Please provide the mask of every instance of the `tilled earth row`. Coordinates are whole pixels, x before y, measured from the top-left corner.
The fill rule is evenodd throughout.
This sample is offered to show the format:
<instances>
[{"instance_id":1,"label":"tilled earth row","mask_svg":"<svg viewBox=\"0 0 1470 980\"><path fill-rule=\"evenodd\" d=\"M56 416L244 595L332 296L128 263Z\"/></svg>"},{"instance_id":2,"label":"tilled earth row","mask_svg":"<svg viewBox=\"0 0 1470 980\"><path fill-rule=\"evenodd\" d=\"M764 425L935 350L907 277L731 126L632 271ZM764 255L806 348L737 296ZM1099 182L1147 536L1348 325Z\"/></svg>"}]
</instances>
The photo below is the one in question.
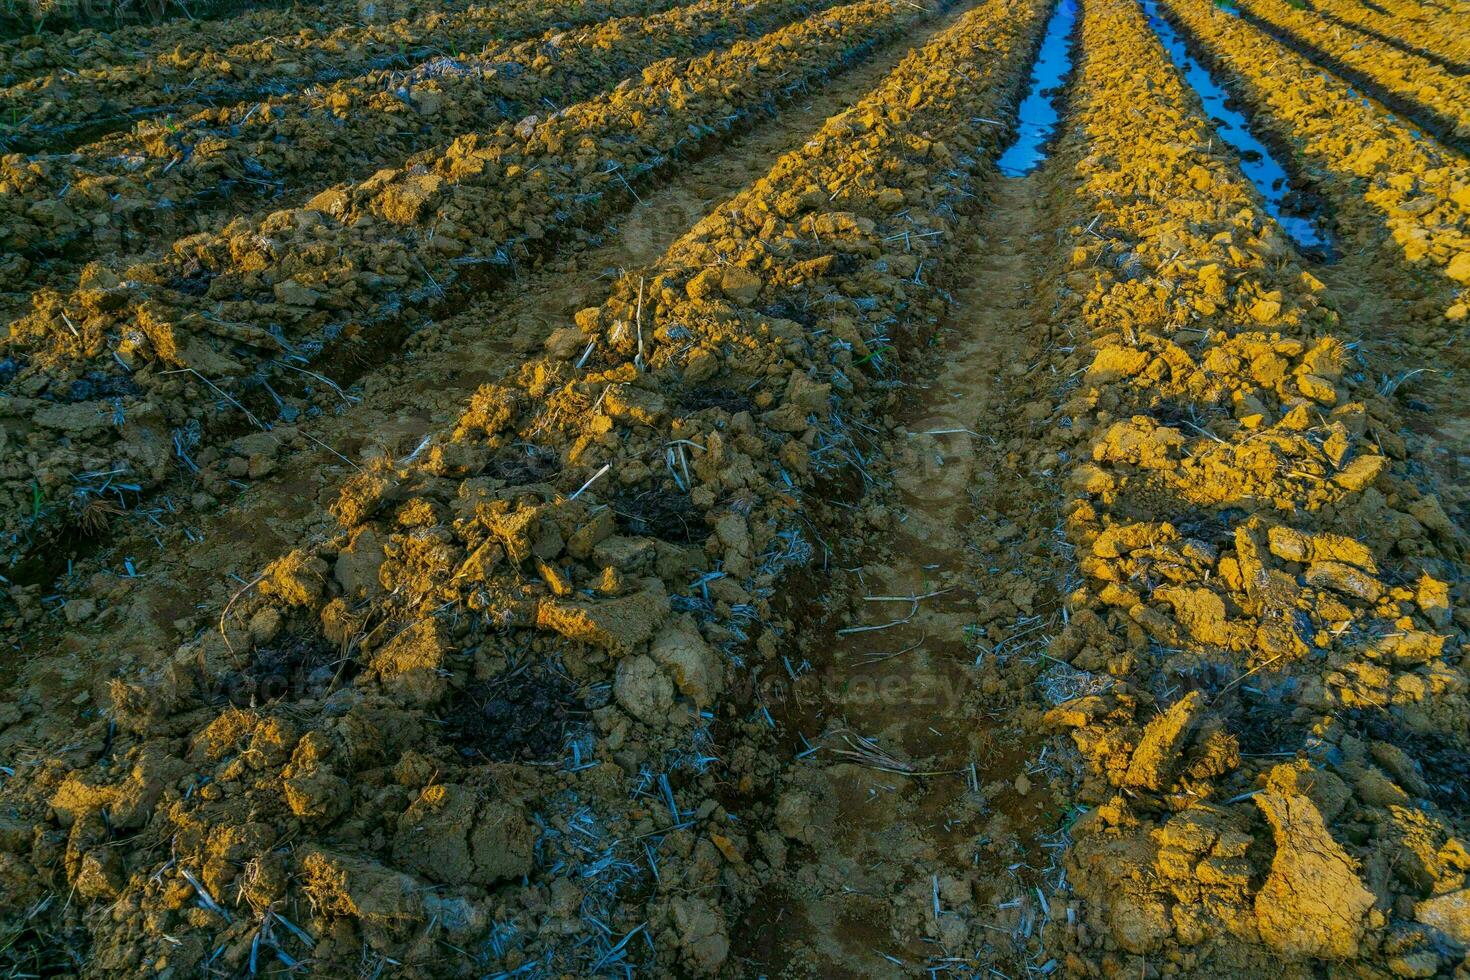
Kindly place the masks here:
<instances>
[{"instance_id":1,"label":"tilled earth row","mask_svg":"<svg viewBox=\"0 0 1470 980\"><path fill-rule=\"evenodd\" d=\"M1461 76L1470 71L1470 38L1466 38L1461 31L1446 31L1442 25L1427 21L1418 16L1395 16L1381 9L1352 0L1311 0L1310 8L1332 21L1365 31L1385 42L1431 59Z\"/></svg>"},{"instance_id":2,"label":"tilled earth row","mask_svg":"<svg viewBox=\"0 0 1470 980\"><path fill-rule=\"evenodd\" d=\"M197 42L210 36L207 28L192 44L172 44L138 58L126 57L106 66L74 65L25 79L0 89L6 117L0 125L0 150L30 151L65 149L129 125L139 118L168 113L191 113L202 107L258 99L376 68L407 68L432 56L450 57L479 50L499 39L537 34L561 20L569 25L592 23L611 17L664 10L673 3L645 0L571 0L548 7L544 0L515 0L490 6L472 4L441 6L383 24L355 22L326 31L309 29L277 34L248 31L223 46Z\"/></svg>"},{"instance_id":3,"label":"tilled earth row","mask_svg":"<svg viewBox=\"0 0 1470 980\"><path fill-rule=\"evenodd\" d=\"M330 541L280 557L179 657L114 688L119 733L140 765L134 817L123 815L115 781L74 773L55 787L97 796L70 814L62 852L94 854L98 885L138 913L90 922L98 968L205 962L236 970L256 955L340 965L382 961L420 972L533 967L591 972L626 961L708 974L727 959L727 917L741 910L761 869L786 846L758 820L764 727L747 696L724 697L728 664L775 658L774 588L812 556L803 500L854 446L850 427L889 399L894 350L929 330L944 301L919 264L941 275L942 234L969 205L966 187L999 149L1005 128L969 112L1012 104L1040 23L1041 6L995 2L978 8L903 62L882 85L695 228L646 273L619 279L607 300L549 339L549 356L478 392L460 418L410 462L357 476L333 506L341 525ZM176 857L98 847L108 827L146 826ZM214 774L184 796L166 787L201 763ZM232 839L260 858L236 868ZM271 700L263 687L280 674L286 695Z\"/></svg>"},{"instance_id":4,"label":"tilled earth row","mask_svg":"<svg viewBox=\"0 0 1470 980\"><path fill-rule=\"evenodd\" d=\"M1466 762L1466 685L1459 641L1466 615L1450 594L1463 579L1463 539L1402 449L1400 410L1359 372L1336 328L1333 296L1307 272L1230 159L1214 148L1207 123L1131 4L1093 2L1088 8L1072 145L1063 151L1083 181L1062 305L1067 336L1042 369L1069 380L1040 440L1063 461L1069 493L1067 529L1086 583L1069 597L1069 622L1050 647L1048 724L1067 731L1084 764L1070 798L1083 814L1071 825L1068 867L1084 913L1057 933L1071 969L1089 974L1160 956L1188 973L1266 972L1279 962L1376 961L1401 976L1453 970L1464 936L1466 810L1458 786Z\"/></svg>"},{"instance_id":5,"label":"tilled earth row","mask_svg":"<svg viewBox=\"0 0 1470 980\"><path fill-rule=\"evenodd\" d=\"M863 2L826 11L762 38L689 61L663 60L612 92L550 114L459 137L446 151L429 151L356 185L344 184L322 192L305 205L179 241L168 257L115 272L94 264L72 295L41 294L34 312L11 326L10 352L23 360L6 411L17 447L5 466L15 493L9 528L20 560L78 521L98 498L123 506L115 491L137 494L158 485L180 465L206 466L217 429L243 418L267 427L247 406L255 399L290 422L300 413L276 392L292 390L283 375L306 379L307 391L339 396L322 360L347 345L380 363L392 346L385 335L488 286L554 240L588 229L636 197L634 186L723 139L733 127L800 93L803 87L907 30L927 11L886 2Z\"/></svg>"},{"instance_id":6,"label":"tilled earth row","mask_svg":"<svg viewBox=\"0 0 1470 980\"><path fill-rule=\"evenodd\" d=\"M163 23L130 25L111 29L88 25L71 30L26 32L0 42L0 84L10 84L54 68L76 68L139 60L160 49L191 51L212 46L226 46L263 37L295 34L304 30L323 31L372 19L361 5L329 2L310 6L257 4L229 15L194 21L181 17ZM399 18L411 17L431 6L410 3L393 6ZM433 9L443 11L447 5L435 3ZM203 13L196 4L190 12Z\"/></svg>"},{"instance_id":7,"label":"tilled earth row","mask_svg":"<svg viewBox=\"0 0 1470 980\"><path fill-rule=\"evenodd\" d=\"M1255 124L1300 156L1313 186L1329 196L1350 244L1378 250L1393 267L1403 269L1401 289L1418 290L1436 298L1423 307L1425 339L1448 350L1470 311L1470 163L1465 156L1438 143L1354 91L1348 84L1240 20L1218 13L1201 0L1165 0L1166 4L1252 111Z\"/></svg>"},{"instance_id":8,"label":"tilled earth row","mask_svg":"<svg viewBox=\"0 0 1470 980\"><path fill-rule=\"evenodd\" d=\"M139 609L186 602L181 597L212 590L222 567L248 574L291 543L309 537L322 514L315 504L331 500L343 479L375 456L409 457L428 433L455 417L479 384L508 371L582 308L601 299L618 271L652 262L714 204L744 188L827 118L869 92L907 49L905 38L895 38L769 115L755 117L712 152L642 189L640 199L594 232L573 239L518 269L505 290L488 292L469 305L416 328L393 359L367 364L354 386L305 412L294 424L277 423L218 443L217 456L196 477L185 470L170 478L151 501L114 516L113 524L67 555L64 573L50 584L39 582L13 592L24 621L37 627L59 603L91 596L102 611L132 607L126 634L148 633L150 617ZM119 604L119 591L143 582L112 574L129 558L147 573L148 586ZM940 28L929 22L915 31L922 37ZM100 571L111 586L87 579Z\"/></svg>"},{"instance_id":9,"label":"tilled earth row","mask_svg":"<svg viewBox=\"0 0 1470 980\"><path fill-rule=\"evenodd\" d=\"M1245 0L1241 8L1252 21L1309 56L1327 64L1334 72L1354 79L1369 87L1370 94L1391 102L1396 108L1419 121L1445 141L1462 148L1470 145L1470 79L1433 61L1382 42L1375 37L1296 8L1280 0Z\"/></svg>"},{"instance_id":10,"label":"tilled earth row","mask_svg":"<svg viewBox=\"0 0 1470 980\"><path fill-rule=\"evenodd\" d=\"M1470 159L1430 138L1374 101L1360 99L1352 86L1268 37L1231 18L1208 14L1200 5L1180 4L1173 8L1234 95L1249 109L1258 131L1296 164L1294 178L1301 192L1322 202L1335 225L1340 262L1317 267L1314 274L1340 291L1339 307L1354 344L1370 358L1382 391L1409 399L1412 450L1441 483L1436 497L1452 519L1464 520L1463 472L1467 445L1467 426L1457 376L1468 366L1460 339L1470 303Z\"/></svg>"},{"instance_id":11,"label":"tilled earth row","mask_svg":"<svg viewBox=\"0 0 1470 980\"><path fill-rule=\"evenodd\" d=\"M175 124L149 126L60 155L35 155L0 165L0 204L7 211L1 243L12 251L7 290L62 280L89 258L137 254L162 247L188 231L208 231L255 212L280 209L282 192L322 187L324 174L338 181L360 178L427 148L448 145L456 136L588 98L662 58L686 56L763 34L815 9L811 4L780 0L744 5L708 0L662 13L617 18L584 28L551 31L521 43L495 43L473 58L435 59L406 72L379 72L231 109L205 111Z\"/></svg>"},{"instance_id":12,"label":"tilled earth row","mask_svg":"<svg viewBox=\"0 0 1470 980\"><path fill-rule=\"evenodd\" d=\"M155 26L176 18L181 20L224 19L234 14L280 8L284 0L205 0L187 7L140 0L112 0L105 4L70 4L66 5L10 4L0 11L0 31L4 32L5 42L0 42L0 64L8 66L11 55L26 48L12 43L12 39L28 42L42 48L46 34L82 37L82 31L90 29L95 36L104 39L110 30Z\"/></svg>"},{"instance_id":13,"label":"tilled earth row","mask_svg":"<svg viewBox=\"0 0 1470 980\"><path fill-rule=\"evenodd\" d=\"M257 322L327 371L334 327L392 321L400 297L421 317L481 304L424 332L406 364L366 351L368 399L411 404L384 388L462 361L477 390L337 445L370 404L266 434L222 468L223 429L179 450L209 485L287 465L241 507L238 532L297 486L318 494L229 582L215 542L190 555L188 527L162 531L157 578L134 554L61 597L16 589L27 690L0 713L0 952L23 971L251 973L304 966L326 974L1016 975L1455 975L1470 948L1470 725L1464 547L1445 467L1419 451L1465 445L1443 430L1426 443L1412 375L1430 364L1419 337L1443 344L1450 392L1456 324L1464 319L1464 160L1249 24L1190 0L1167 5L1302 185L1332 207L1342 264L1308 264L1273 219L1132 0L1085 3L1060 134L1039 174L1007 180L995 172L1048 11L1042 0L990 0L954 17L864 97L704 216L649 266L610 269L601 285L571 256L575 317L526 296L492 296L454 257L521 240L512 271L545 260L525 287L553 289L560 248L545 202L595 181L630 198L577 212L589 246L598 222L629 211L619 264L654 254L629 239L661 204L652 181L692 113L768 105L777 75L918 33L926 16L870 2L834 9L730 52L654 67L620 90L519 128L511 124L269 220L182 244L150 274L91 280L87 322L30 331L26 381L51 373L73 385L121 339L131 377L159 378L198 357L261 358ZM355 249L426 264L380 288L334 264ZM292 474L314 433L333 438L345 485ZM634 126L653 148L577 153L568 126L601 140ZM208 401L156 383L147 393L175 425ZM73 727L49 704L64 690L82 719ZM224 334L190 325L223 310Z\"/></svg>"},{"instance_id":14,"label":"tilled earth row","mask_svg":"<svg viewBox=\"0 0 1470 980\"><path fill-rule=\"evenodd\" d=\"M1433 33L1435 50L1462 64L1466 63L1470 46L1460 29L1465 15L1463 5L1451 1L1420 3L1413 0L1377 0L1372 6L1377 12L1392 18L1396 25L1406 25L1402 29L1423 31L1426 35Z\"/></svg>"}]
</instances>

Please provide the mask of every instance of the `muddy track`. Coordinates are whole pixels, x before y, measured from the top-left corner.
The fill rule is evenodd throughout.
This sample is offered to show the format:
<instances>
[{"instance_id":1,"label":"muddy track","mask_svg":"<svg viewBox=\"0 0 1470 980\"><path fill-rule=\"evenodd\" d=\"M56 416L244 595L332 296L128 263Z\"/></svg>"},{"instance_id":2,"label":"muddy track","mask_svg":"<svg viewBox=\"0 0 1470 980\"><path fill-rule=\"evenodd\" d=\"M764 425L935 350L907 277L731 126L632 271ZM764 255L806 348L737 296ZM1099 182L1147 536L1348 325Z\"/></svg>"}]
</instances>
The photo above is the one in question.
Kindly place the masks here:
<instances>
[{"instance_id":1,"label":"muddy track","mask_svg":"<svg viewBox=\"0 0 1470 980\"><path fill-rule=\"evenodd\" d=\"M778 786L777 826L801 844L735 937L743 969L771 976L900 976L931 969L1024 971L1047 963L1039 942L1045 904L1062 883L1058 855L1064 798L1050 783L1063 774L1046 760L1034 723L1040 702L1034 688L1047 639L1059 628L1069 566L1058 553L1055 477L1023 457L1029 426L1020 414L1026 395L1015 387L1050 311L1038 307L1033 272L1058 238L1045 224L1046 176L998 181L984 203L980 225L961 251L960 268L976 269L955 292L955 307L919 361L882 456L874 459L875 485L859 507L869 538L834 537L825 629L802 639L806 659L788 686L775 686L772 711L795 759Z\"/></svg>"}]
</instances>

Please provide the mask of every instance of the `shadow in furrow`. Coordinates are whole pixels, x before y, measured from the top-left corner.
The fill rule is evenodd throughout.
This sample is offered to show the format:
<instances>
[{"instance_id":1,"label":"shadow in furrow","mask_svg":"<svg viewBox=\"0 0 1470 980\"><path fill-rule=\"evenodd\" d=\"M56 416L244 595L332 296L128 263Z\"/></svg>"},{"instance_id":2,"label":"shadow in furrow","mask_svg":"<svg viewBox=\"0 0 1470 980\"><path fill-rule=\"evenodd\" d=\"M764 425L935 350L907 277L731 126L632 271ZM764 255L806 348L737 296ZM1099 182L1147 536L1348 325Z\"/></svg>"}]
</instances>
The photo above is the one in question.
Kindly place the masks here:
<instances>
[{"instance_id":1,"label":"shadow in furrow","mask_svg":"<svg viewBox=\"0 0 1470 980\"><path fill-rule=\"evenodd\" d=\"M1421 131L1421 135L1432 138L1462 153L1470 153L1470 141L1461 136L1454 118L1436 110L1430 105L1395 91L1335 57L1331 53L1251 12L1227 4L1217 8L1239 19L1287 49L1302 57L1326 73L1337 77L1354 89L1354 94L1365 101L1372 99L1396 114L1407 127Z\"/></svg>"},{"instance_id":2,"label":"shadow in furrow","mask_svg":"<svg viewBox=\"0 0 1470 980\"><path fill-rule=\"evenodd\" d=\"M1402 38L1397 37L1364 24L1351 22L1315 5L1308 5L1311 12L1322 19L1352 31L1368 35L1377 41L1407 54L1427 60L1453 74L1459 76L1470 74L1470 67L1418 46Z\"/></svg>"}]
</instances>

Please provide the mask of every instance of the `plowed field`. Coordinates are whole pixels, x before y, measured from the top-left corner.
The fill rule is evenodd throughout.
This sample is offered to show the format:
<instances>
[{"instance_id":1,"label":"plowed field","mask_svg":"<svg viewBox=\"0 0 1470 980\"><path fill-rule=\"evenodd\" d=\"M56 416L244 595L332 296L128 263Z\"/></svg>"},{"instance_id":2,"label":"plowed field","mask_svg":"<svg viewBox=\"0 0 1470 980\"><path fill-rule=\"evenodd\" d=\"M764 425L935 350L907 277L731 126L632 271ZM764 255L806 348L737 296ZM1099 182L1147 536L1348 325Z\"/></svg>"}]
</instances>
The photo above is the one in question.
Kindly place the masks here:
<instances>
[{"instance_id":1,"label":"plowed field","mask_svg":"<svg viewBox=\"0 0 1470 980\"><path fill-rule=\"evenodd\" d=\"M214 4L5 20L40 32L0 40L0 974L16 977L1314 977L1470 977L1470 157L1470 7L1462 0L572 0L352 4Z\"/></svg>"}]
</instances>

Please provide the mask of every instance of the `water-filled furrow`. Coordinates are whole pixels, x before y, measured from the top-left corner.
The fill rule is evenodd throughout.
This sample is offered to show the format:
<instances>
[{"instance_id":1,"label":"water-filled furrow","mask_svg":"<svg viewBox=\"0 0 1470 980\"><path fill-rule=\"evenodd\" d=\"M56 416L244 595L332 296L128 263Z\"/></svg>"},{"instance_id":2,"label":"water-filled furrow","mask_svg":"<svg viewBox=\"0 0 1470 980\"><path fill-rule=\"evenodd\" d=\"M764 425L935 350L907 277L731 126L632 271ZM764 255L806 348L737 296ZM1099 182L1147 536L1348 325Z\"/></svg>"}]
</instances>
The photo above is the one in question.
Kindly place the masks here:
<instances>
[{"instance_id":1,"label":"water-filled furrow","mask_svg":"<svg viewBox=\"0 0 1470 980\"><path fill-rule=\"evenodd\" d=\"M1049 21L1039 54L1031 72L1028 93L1019 108L1017 136L998 161L999 171L1008 176L1018 177L1035 170L1046 158L1049 144L1057 129L1060 119L1060 112L1054 98L1058 88L1071 70L1073 58L1073 36L1077 14L1077 0L1060 0Z\"/></svg>"},{"instance_id":2,"label":"water-filled furrow","mask_svg":"<svg viewBox=\"0 0 1470 980\"><path fill-rule=\"evenodd\" d=\"M1266 144L1252 133L1245 115L1230 106L1227 91L1196 58L1190 55L1185 43L1169 22L1160 15L1155 0L1140 0L1150 26L1187 82L1199 96L1220 137L1235 149L1241 161L1243 171L1263 196L1268 212L1303 251L1317 258L1329 258L1332 250L1330 234L1325 230L1323 214L1293 191L1286 169Z\"/></svg>"}]
</instances>

